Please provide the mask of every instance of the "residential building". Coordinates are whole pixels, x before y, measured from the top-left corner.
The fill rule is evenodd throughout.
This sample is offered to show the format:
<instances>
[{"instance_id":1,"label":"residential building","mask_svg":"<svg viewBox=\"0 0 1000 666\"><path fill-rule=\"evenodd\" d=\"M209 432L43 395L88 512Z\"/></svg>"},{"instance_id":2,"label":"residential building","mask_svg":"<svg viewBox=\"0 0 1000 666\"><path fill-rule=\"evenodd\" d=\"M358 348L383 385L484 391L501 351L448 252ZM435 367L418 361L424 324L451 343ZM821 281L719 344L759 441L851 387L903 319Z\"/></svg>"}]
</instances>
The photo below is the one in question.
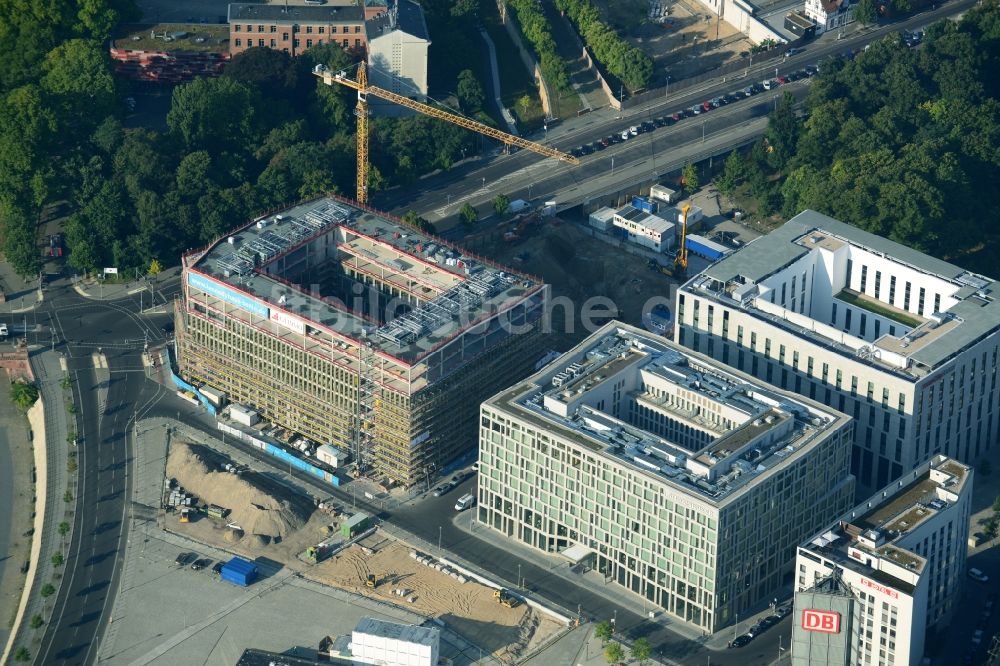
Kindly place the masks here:
<instances>
[{"instance_id":1,"label":"residential building","mask_svg":"<svg viewBox=\"0 0 1000 666\"><path fill-rule=\"evenodd\" d=\"M820 34L825 31L843 27L854 21L854 9L851 0L806 0L804 7L804 15L816 23L816 34Z\"/></svg>"},{"instance_id":2,"label":"residential building","mask_svg":"<svg viewBox=\"0 0 1000 666\"><path fill-rule=\"evenodd\" d=\"M207 247L183 256L183 297L176 305L176 339L181 377L223 391L231 402L252 406L263 418L313 441L350 452L363 469L374 468L375 476L408 486L423 482L475 444L477 411L482 400L529 373L542 353L540 327L548 287L537 280L474 257L395 218L339 198L319 198L255 220Z\"/></svg>"},{"instance_id":3,"label":"residential building","mask_svg":"<svg viewBox=\"0 0 1000 666\"><path fill-rule=\"evenodd\" d=\"M963 590L973 482L972 468L944 456L936 456L865 501L799 546L796 561L796 590L792 651L792 664L843 666L850 664L917 665L923 656L926 635L935 629L946 630ZM848 590L853 600L845 609L820 605L813 595L817 581L832 576L839 581L839 588ZM830 650L832 640L840 649Z\"/></svg>"},{"instance_id":4,"label":"residential building","mask_svg":"<svg viewBox=\"0 0 1000 666\"><path fill-rule=\"evenodd\" d=\"M850 418L818 403L775 388L638 328L612 321L542 370L484 402L481 409L477 520L500 534L545 552L562 554L575 568L596 570L602 583L613 581L676 619L711 632L730 624L792 581L795 546L851 506L854 480L847 468L852 424Z\"/></svg>"},{"instance_id":5,"label":"residential building","mask_svg":"<svg viewBox=\"0 0 1000 666\"><path fill-rule=\"evenodd\" d=\"M371 84L422 102L426 101L428 86L428 49L431 42L421 6L411 0L393 0L386 11L367 21L369 78ZM379 115L409 113L404 107L372 97L373 110Z\"/></svg>"},{"instance_id":6,"label":"residential building","mask_svg":"<svg viewBox=\"0 0 1000 666\"><path fill-rule=\"evenodd\" d=\"M352 4L296 5L235 3L228 6L229 42L230 54L235 55L253 47L264 47L281 50L295 56L313 46L334 43L345 49L365 53L368 40L364 25L369 9Z\"/></svg>"},{"instance_id":7,"label":"residential building","mask_svg":"<svg viewBox=\"0 0 1000 666\"><path fill-rule=\"evenodd\" d=\"M996 298L994 281L815 212L806 210L778 229L718 261L685 283L676 293L676 341L755 376L853 416L856 422L852 464L862 498L939 453L967 462L978 460L996 441L1000 426L997 358L1000 347L1000 303Z\"/></svg>"}]
</instances>

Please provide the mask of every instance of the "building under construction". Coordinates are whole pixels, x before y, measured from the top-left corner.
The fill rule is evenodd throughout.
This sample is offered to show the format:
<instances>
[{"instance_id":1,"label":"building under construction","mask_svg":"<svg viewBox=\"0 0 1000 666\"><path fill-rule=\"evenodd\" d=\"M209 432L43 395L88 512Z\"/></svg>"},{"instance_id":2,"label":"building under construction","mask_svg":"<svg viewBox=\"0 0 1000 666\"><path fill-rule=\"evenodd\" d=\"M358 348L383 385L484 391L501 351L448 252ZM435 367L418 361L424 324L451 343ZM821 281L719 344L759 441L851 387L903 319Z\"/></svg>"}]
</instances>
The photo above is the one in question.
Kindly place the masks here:
<instances>
[{"instance_id":1,"label":"building under construction","mask_svg":"<svg viewBox=\"0 0 1000 666\"><path fill-rule=\"evenodd\" d=\"M493 265L386 215L341 199L321 198L255 220L207 248L185 255L183 262L183 299L177 303L177 344L180 372L186 379L225 391L233 402L251 405L267 420L314 440L351 450L361 468L408 486L427 480L451 460L474 445L479 402L530 373L540 354L540 328L547 288L536 279Z\"/></svg>"}]
</instances>

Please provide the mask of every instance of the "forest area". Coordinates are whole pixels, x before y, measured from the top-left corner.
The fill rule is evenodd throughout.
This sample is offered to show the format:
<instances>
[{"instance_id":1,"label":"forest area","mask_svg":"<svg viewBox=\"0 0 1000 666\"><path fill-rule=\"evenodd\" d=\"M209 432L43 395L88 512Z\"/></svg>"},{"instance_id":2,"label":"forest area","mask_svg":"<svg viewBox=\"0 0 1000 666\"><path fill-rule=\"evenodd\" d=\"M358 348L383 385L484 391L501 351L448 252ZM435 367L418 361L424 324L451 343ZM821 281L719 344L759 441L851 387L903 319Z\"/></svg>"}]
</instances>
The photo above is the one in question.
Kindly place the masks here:
<instances>
[{"instance_id":1,"label":"forest area","mask_svg":"<svg viewBox=\"0 0 1000 666\"><path fill-rule=\"evenodd\" d=\"M716 183L724 194L752 197L760 217L776 216L786 220L807 207L927 253L991 275L996 273L1000 232L1000 76L1000 9L995 1L971 9L960 22L945 19L928 27L921 48L907 48L898 32L885 37L851 59L840 57L823 62L801 114L787 97L771 116L767 135L746 155L731 153Z\"/></svg>"},{"instance_id":2,"label":"forest area","mask_svg":"<svg viewBox=\"0 0 1000 666\"><path fill-rule=\"evenodd\" d=\"M310 72L317 63L351 72L352 57L336 46L315 47L296 59L271 49L252 49L232 59L222 77L201 79L174 88L165 132L124 127L126 85L114 77L109 55L102 45L118 22L139 18L130 0L46 0L39 5L17 0L1 4L0 38L0 236L5 258L22 275L36 274L42 263L35 232L42 207L57 201L68 201L71 213L64 227L69 265L81 273L112 265L124 273L145 272L154 261L163 266L176 265L183 251L206 244L260 211L327 192L353 195L355 176L355 127L353 90L320 85ZM371 169L369 187L373 191L408 182L436 169L444 169L480 148L479 136L421 115L402 118L376 118L371 124ZM457 100L462 113L492 123L483 110L485 95L476 76L456 66L434 69L431 84ZM477 3L424 2L430 30L469 34ZM468 62L469 38L432 47L432 58L457 65Z\"/></svg>"}]
</instances>

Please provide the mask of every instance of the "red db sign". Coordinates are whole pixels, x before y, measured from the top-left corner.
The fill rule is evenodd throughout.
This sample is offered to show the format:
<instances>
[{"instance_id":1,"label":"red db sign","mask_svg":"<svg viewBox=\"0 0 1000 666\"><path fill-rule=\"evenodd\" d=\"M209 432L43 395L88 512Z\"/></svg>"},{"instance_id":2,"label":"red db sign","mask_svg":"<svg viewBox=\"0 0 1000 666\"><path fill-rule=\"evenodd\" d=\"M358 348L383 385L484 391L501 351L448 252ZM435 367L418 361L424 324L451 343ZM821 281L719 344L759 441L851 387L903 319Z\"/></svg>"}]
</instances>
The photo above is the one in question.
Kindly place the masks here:
<instances>
[{"instance_id":1,"label":"red db sign","mask_svg":"<svg viewBox=\"0 0 1000 666\"><path fill-rule=\"evenodd\" d=\"M803 630L832 634L838 634L840 630L840 614L836 612L807 609L802 612L801 626Z\"/></svg>"}]
</instances>

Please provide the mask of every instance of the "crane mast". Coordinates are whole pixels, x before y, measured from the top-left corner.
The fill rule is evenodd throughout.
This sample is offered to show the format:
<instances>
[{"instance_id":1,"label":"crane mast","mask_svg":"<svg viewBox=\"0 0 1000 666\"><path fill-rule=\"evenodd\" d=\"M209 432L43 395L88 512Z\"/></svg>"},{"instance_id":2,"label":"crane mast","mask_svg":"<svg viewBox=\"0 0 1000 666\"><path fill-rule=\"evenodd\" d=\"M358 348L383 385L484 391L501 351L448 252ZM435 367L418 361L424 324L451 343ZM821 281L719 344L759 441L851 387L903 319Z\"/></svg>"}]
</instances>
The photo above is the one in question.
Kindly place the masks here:
<instances>
[{"instance_id":1,"label":"crane mast","mask_svg":"<svg viewBox=\"0 0 1000 666\"><path fill-rule=\"evenodd\" d=\"M358 65L357 79L353 80L347 77L345 72L333 72L321 63L314 68L313 73L327 85L339 84L357 90L357 101L355 112L357 119L357 201L365 204L368 200L367 183L369 168L369 152L368 107L367 98L369 94L395 103L428 116L440 119L495 139L509 145L525 149L575 165L580 163L575 157L544 145L506 133L484 124L410 99L406 97L378 87L368 85L366 64L362 62Z\"/></svg>"}]
</instances>

